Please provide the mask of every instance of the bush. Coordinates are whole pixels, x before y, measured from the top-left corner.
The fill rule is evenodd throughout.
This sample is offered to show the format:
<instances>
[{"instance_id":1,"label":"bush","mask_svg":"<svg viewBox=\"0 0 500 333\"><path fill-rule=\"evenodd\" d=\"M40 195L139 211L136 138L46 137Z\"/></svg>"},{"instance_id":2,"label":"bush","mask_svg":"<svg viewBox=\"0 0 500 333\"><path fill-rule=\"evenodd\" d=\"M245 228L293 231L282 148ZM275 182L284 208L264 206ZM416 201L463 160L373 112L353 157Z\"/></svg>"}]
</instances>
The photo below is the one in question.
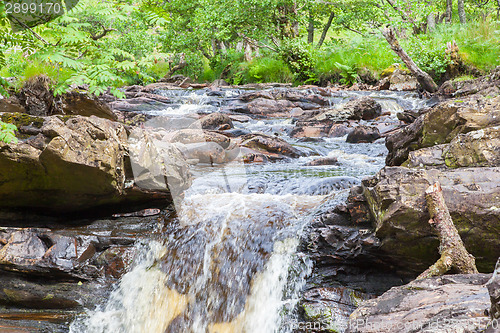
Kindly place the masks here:
<instances>
[{"instance_id":1,"label":"bush","mask_svg":"<svg viewBox=\"0 0 500 333\"><path fill-rule=\"evenodd\" d=\"M314 72L315 63L312 52L309 45L300 40L294 39L295 40L284 41L279 52L281 57L295 77L295 80L306 83L317 81L315 70Z\"/></svg>"}]
</instances>

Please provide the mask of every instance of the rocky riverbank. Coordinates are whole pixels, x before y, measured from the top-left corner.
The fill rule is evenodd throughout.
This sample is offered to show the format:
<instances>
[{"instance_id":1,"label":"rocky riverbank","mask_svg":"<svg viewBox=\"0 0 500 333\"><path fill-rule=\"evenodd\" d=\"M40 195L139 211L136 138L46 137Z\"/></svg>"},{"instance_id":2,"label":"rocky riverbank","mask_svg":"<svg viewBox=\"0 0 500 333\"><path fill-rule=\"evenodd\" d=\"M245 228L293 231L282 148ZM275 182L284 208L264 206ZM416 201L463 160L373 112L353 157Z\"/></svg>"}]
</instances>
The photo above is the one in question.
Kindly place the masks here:
<instances>
[{"instance_id":1,"label":"rocky riverbank","mask_svg":"<svg viewBox=\"0 0 500 333\"><path fill-rule=\"evenodd\" d=\"M377 292L370 289L372 281L377 281L376 273L354 284L346 281L346 272L362 270L366 266L383 271L387 269L402 280L383 278L395 285L413 278L439 259L439 241L428 223L429 217L424 196L425 188L437 181L441 182L446 203L456 227L468 251L474 255L479 272L492 273L500 253L500 131L500 69L490 75L475 81L444 84L439 98L444 100L431 108L418 110L416 118L398 117L411 123L386 136L386 145L389 151L385 167L374 177L364 179L361 185L352 189L346 206L338 206L321 217L325 222L313 226L310 236L305 242L314 246L307 249L317 261L307 294L316 294L312 299L306 296L303 305L303 319L312 327L320 327L320 331L328 332L347 329L351 332L483 332L489 324L493 332L498 315L489 311L490 303L486 282L491 278L489 285L495 285L497 277L485 274L468 276L453 275L412 282L400 287L394 287L379 297L361 303L348 298L324 297L314 285L318 277L343 289L350 288L351 292L368 292L368 298L376 296ZM340 306L353 309L360 306L350 317L350 321L332 315L329 310ZM497 287L489 287L493 310L498 302Z\"/></svg>"},{"instance_id":2,"label":"rocky riverbank","mask_svg":"<svg viewBox=\"0 0 500 333\"><path fill-rule=\"evenodd\" d=\"M315 262L299 307L299 318L305 323L320 323L323 331L341 331L349 327L349 315L357 308L351 319L358 323L374 319L394 324L409 321L426 328L433 322L451 318L460 313L459 319L474 318L474 329L480 328L489 317L481 309L491 308L485 286L488 275L436 278L401 286L409 282L438 258L438 240L427 222L429 218L424 198L424 189L439 179L452 217L467 248L475 257L481 273L492 273L500 251L500 150L499 134L500 118L499 71L477 81L445 84L438 97L417 105L402 100L395 110L383 112L382 102L362 92L353 97L335 89L312 87L267 87L263 90L242 90L236 87L228 93L221 86L204 87L191 98L221 97L205 103L207 110L187 113L181 125L152 115L156 109L175 109L185 105L167 91L180 91L179 87L161 83L144 87L134 86L125 89L126 99L122 100L106 95L98 101L78 91L54 99L45 81L33 82L11 98L0 100L0 119L18 125L20 144L0 144L0 267L4 289L0 293L0 328L33 332L66 332L71 319L77 314L106 298L113 284L128 270L144 240L154 239L175 216L173 202L191 182L189 167L222 165L232 161L248 164L307 159L306 168L335 167L345 162L338 156L325 156L309 145L329 138L359 145L380 144L384 139L389 152L385 167L373 177L360 181L353 177L329 177L295 192L300 194L321 195L344 189L350 191L345 202L334 196L318 209L304 235L300 251ZM286 125L265 133L241 126L257 120L271 121L287 119ZM250 190L260 194L273 184L255 184ZM351 332L369 332L368 325L350 326ZM409 312L419 307L431 309L409 318ZM442 293L447 296L425 303L429 298ZM496 288L490 287L491 298L497 302ZM494 305L490 311L493 316L498 313ZM472 296L471 303L461 301Z\"/></svg>"}]
</instances>

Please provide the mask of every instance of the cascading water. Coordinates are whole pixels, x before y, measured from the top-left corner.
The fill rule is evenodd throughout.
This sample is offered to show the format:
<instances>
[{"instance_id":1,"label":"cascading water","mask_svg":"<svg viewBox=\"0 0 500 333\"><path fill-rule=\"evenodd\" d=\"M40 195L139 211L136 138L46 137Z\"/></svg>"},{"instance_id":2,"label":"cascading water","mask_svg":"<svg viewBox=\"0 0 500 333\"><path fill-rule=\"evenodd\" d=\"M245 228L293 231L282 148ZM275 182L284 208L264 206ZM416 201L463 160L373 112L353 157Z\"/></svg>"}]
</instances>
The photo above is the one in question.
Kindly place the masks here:
<instances>
[{"instance_id":1,"label":"cascading water","mask_svg":"<svg viewBox=\"0 0 500 333\"><path fill-rule=\"evenodd\" d=\"M301 142L286 136L293 125L288 119L266 119L237 125L247 130L276 133L303 151L338 158L338 165L325 167L307 167L303 165L313 157L305 157L273 163L248 165L234 162L221 166L193 167L194 180L177 209L177 217L169 224L157 231L157 239L147 244L139 244L141 254L129 272L123 276L105 304L77 319L71 326L72 333L99 333L110 332L136 333L190 332L197 333L256 332L291 332L290 319L309 266L309 262L296 256L300 236L312 213L324 200L327 195L331 198L333 194L339 202L346 197L347 188L358 183L363 176L374 174L383 166L386 150L381 140L373 144L345 144L345 138L327 139L322 142ZM229 89L218 96L209 96L200 92L188 93L184 90L162 92L173 100L172 106L164 110L147 111L151 116L170 117L193 112L212 112L217 110L224 100L238 94ZM394 113L401 110L401 103L417 104L419 100L412 96L380 94L371 96L381 101L385 112ZM344 98L331 98L331 104L341 103Z\"/></svg>"}]
</instances>

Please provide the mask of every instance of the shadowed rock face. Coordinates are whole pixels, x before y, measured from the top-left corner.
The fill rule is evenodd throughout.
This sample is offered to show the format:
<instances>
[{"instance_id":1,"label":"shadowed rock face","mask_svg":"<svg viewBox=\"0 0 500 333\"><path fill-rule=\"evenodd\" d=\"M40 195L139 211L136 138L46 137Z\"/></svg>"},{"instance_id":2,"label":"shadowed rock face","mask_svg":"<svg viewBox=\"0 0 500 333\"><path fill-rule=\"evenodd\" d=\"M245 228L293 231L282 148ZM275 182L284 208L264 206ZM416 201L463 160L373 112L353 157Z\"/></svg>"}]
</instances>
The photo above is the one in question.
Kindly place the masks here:
<instances>
[{"instance_id":1,"label":"shadowed rock face","mask_svg":"<svg viewBox=\"0 0 500 333\"><path fill-rule=\"evenodd\" d=\"M480 274L472 275L451 275L415 281L403 286L393 288L377 298L363 302L359 308L350 316L350 323L347 332L352 333L359 332L372 333L397 332L406 333L413 332L422 332L427 330L438 333L453 332L480 332L486 328L489 318L484 314L489 305L488 291L484 284L488 281L489 275Z\"/></svg>"},{"instance_id":2,"label":"shadowed rock face","mask_svg":"<svg viewBox=\"0 0 500 333\"><path fill-rule=\"evenodd\" d=\"M423 271L438 258L438 240L428 223L429 218L424 193L427 187L437 181L441 183L444 197L452 218L469 252L475 256L479 271L491 272L500 252L500 211L497 207L500 200L500 168L471 168L440 171L435 169L429 170L416 170L399 167L385 167L374 177L363 182L365 188L364 193L375 221L376 234L381 240L381 249L401 265L416 273Z\"/></svg>"},{"instance_id":3,"label":"shadowed rock face","mask_svg":"<svg viewBox=\"0 0 500 333\"><path fill-rule=\"evenodd\" d=\"M128 165L128 140L125 127L121 124L97 117L70 116L66 118L53 116L49 117L31 117L30 126L25 132L27 139L17 144L0 143L0 207L16 209L26 208L43 210L48 213L81 211L93 207L97 208L108 205L118 205L124 203L139 203L147 201L170 198L168 189L152 191L135 186L125 186L126 182L133 181L133 174L127 173ZM179 154L173 147L169 152L177 164L168 170L159 170L160 175L180 178L179 182L188 181L187 170L179 161L183 160L174 156ZM149 162L160 161L161 154L147 151L150 156L139 160ZM150 176L142 175L143 177L158 178L150 172ZM13 115L14 120L20 118Z\"/></svg>"}]
</instances>

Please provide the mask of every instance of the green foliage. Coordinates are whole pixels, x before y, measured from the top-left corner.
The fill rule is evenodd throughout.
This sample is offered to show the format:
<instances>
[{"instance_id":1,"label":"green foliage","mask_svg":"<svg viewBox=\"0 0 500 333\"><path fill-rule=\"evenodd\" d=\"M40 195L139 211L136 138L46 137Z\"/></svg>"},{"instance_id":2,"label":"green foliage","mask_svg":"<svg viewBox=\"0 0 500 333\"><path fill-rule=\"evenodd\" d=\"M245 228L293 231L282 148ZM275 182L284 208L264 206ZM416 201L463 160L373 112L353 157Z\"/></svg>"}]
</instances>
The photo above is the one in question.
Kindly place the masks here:
<instances>
[{"instance_id":1,"label":"green foliage","mask_svg":"<svg viewBox=\"0 0 500 333\"><path fill-rule=\"evenodd\" d=\"M335 63L335 67L339 69L340 70L341 80L340 78L340 83L344 85L351 86L355 83L357 82L358 76L357 72L357 68L353 66L344 65L339 63Z\"/></svg>"},{"instance_id":2,"label":"green foliage","mask_svg":"<svg viewBox=\"0 0 500 333\"><path fill-rule=\"evenodd\" d=\"M469 21L467 27L456 24L440 24L433 33L425 33L426 15L444 11L445 1L441 0L424 5L404 0L394 0L397 6L365 0L349 0L338 2L321 2L310 0L108 0L80 0L79 4L68 14L35 28L15 33L11 31L4 9L4 2L0 0L0 77L16 77L14 88L33 75L46 74L55 82L55 94L64 93L73 84L88 84L90 92L97 95L110 91L119 97L124 97L118 88L124 85L149 83L162 78L180 59L182 53L188 65L177 72L200 81L210 81L221 77L234 84L261 82L282 82L311 83L332 81L350 85L357 81L358 69L371 71L377 76L381 71L399 60L393 53L380 33L380 28L388 23L405 32L399 41L420 67L439 80L449 64L445 51L446 42L456 41L466 62L482 70L488 70L500 64L500 24L492 19L493 1L480 6L473 3L465 3ZM310 22L315 28L316 42L332 13L333 21L322 48L306 43L306 30ZM251 45L255 58L248 62L243 60L244 44ZM0 79L0 94L6 95L8 85L6 79Z\"/></svg>"},{"instance_id":3,"label":"green foliage","mask_svg":"<svg viewBox=\"0 0 500 333\"><path fill-rule=\"evenodd\" d=\"M0 142L11 143L16 143L19 141L18 140L15 136L15 132L19 129L13 124L6 123L2 121L0 121Z\"/></svg>"},{"instance_id":4,"label":"green foliage","mask_svg":"<svg viewBox=\"0 0 500 333\"><path fill-rule=\"evenodd\" d=\"M446 44L435 44L433 40L424 35L423 36L419 36L410 40L406 47L409 54L418 66L424 71L429 73L437 82L446 71L450 63L450 59L446 54Z\"/></svg>"},{"instance_id":5,"label":"green foliage","mask_svg":"<svg viewBox=\"0 0 500 333\"><path fill-rule=\"evenodd\" d=\"M305 42L298 40L290 40L283 43L280 49L280 56L294 75L296 81L308 83L309 82L313 82L317 80L314 70L314 62L312 53L310 47Z\"/></svg>"},{"instance_id":6,"label":"green foliage","mask_svg":"<svg viewBox=\"0 0 500 333\"><path fill-rule=\"evenodd\" d=\"M242 64L242 66L246 71L245 79L249 83L278 82L284 83L293 81L294 77L293 75L283 60L272 56L263 56L265 57L256 58L247 64Z\"/></svg>"}]
</instances>

